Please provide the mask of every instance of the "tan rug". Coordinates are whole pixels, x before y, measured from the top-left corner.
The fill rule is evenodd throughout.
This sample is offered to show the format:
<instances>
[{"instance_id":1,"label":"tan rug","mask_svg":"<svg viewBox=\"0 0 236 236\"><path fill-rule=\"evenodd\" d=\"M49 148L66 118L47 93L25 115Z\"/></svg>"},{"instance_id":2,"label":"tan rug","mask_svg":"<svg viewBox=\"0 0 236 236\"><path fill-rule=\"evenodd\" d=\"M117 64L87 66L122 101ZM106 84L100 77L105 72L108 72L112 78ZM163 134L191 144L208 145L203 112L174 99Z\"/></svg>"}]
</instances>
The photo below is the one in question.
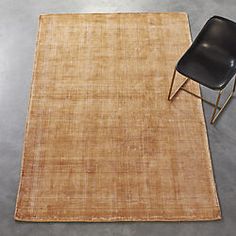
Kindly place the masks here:
<instances>
[{"instance_id":1,"label":"tan rug","mask_svg":"<svg viewBox=\"0 0 236 236\"><path fill-rule=\"evenodd\" d=\"M89 222L102 221L174 221L215 220L221 218L219 205L215 187L201 102L182 91L172 104L166 100L175 63L190 44L190 36L187 15L183 13L148 13L146 14L81 14L47 15L41 16L28 118L26 129L21 177L15 215L15 220L44 222L55 221L85 221ZM200 88L190 81L189 88L198 93Z\"/></svg>"}]
</instances>

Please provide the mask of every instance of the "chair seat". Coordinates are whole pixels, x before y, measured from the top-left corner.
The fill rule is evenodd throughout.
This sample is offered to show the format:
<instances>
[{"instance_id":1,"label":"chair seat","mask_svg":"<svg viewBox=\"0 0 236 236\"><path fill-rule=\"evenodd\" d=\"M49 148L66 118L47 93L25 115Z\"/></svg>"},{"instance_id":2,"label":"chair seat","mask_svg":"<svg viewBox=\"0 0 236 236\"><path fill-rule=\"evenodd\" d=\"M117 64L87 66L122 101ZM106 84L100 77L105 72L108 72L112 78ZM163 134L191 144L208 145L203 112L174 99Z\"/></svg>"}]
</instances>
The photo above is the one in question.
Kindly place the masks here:
<instances>
[{"instance_id":1,"label":"chair seat","mask_svg":"<svg viewBox=\"0 0 236 236\"><path fill-rule=\"evenodd\" d=\"M236 76L235 78L236 70L236 23L230 20L218 16L214 16L208 20L203 28L190 47L178 62L174 71L167 100L171 101L181 89L206 102L214 107L214 108L210 123L213 124L226 107L236 90ZM218 94L215 104L194 93L182 88L188 80L184 80L173 94L172 91L176 76L176 71L190 79L211 89L218 90ZM223 88L234 78L235 79L232 90L225 103L219 108L219 103Z\"/></svg>"},{"instance_id":2,"label":"chair seat","mask_svg":"<svg viewBox=\"0 0 236 236\"><path fill-rule=\"evenodd\" d=\"M231 21L221 17L215 16L210 19L204 27L198 36L194 41L192 45L182 57L177 64L176 68L178 72L191 79L205 86L215 90L222 90L228 83L236 73L236 24Z\"/></svg>"},{"instance_id":3,"label":"chair seat","mask_svg":"<svg viewBox=\"0 0 236 236\"><path fill-rule=\"evenodd\" d=\"M234 62L234 59L222 60L221 59L229 58L231 55L225 55L225 53L220 51L216 49L205 46L200 46L186 52L184 56L180 59L177 65L177 71L187 77L205 86L215 90L222 90L229 82L235 74L236 72L235 68L231 66ZM231 62L231 65L227 64L227 62Z\"/></svg>"}]
</instances>

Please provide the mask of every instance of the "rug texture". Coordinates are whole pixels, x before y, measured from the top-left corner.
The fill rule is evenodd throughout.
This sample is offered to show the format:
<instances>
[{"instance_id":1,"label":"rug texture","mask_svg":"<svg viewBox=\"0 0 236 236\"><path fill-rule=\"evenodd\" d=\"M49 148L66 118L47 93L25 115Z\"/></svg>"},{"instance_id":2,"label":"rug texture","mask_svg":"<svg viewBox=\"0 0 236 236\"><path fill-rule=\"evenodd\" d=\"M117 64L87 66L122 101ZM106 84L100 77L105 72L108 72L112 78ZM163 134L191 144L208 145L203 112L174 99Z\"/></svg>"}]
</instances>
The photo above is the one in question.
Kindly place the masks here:
<instances>
[{"instance_id":1,"label":"rug texture","mask_svg":"<svg viewBox=\"0 0 236 236\"><path fill-rule=\"evenodd\" d=\"M221 218L213 175L207 136L201 101L181 91L173 102L167 101L168 92L175 63L191 43L188 19L186 13L127 13L125 14L84 14L42 15L40 20L32 87L29 106L29 113L26 128L20 185L17 200L15 215L15 220L44 222L69 221L102 222L117 221L178 221L215 220ZM199 93L199 86L191 82L187 85L194 93ZM184 79L179 75L177 80Z\"/></svg>"}]
</instances>

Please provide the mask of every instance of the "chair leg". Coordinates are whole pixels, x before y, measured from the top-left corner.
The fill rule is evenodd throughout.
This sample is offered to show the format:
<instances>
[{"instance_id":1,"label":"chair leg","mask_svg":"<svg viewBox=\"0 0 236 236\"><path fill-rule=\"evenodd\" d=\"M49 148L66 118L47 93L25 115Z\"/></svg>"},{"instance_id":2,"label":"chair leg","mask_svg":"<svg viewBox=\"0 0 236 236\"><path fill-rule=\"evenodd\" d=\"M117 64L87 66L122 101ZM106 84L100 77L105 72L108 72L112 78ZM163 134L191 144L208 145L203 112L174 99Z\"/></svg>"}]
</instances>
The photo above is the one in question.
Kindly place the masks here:
<instances>
[{"instance_id":1,"label":"chair leg","mask_svg":"<svg viewBox=\"0 0 236 236\"><path fill-rule=\"evenodd\" d=\"M189 91L183 87L189 79L190 78L185 79L182 83L176 90L172 95L172 91L177 71L175 67L170 87L168 96L168 100L171 101L180 90L182 90L202 100L206 102L214 107L210 122L212 124L214 124L216 120L223 111L226 106L232 97L234 93L236 90L236 77L235 75L235 79L232 92L230 94L221 108L219 105L219 102L223 91L221 90L219 91L217 99L215 104L212 103L202 97L195 94ZM217 109L219 110L217 114Z\"/></svg>"},{"instance_id":2,"label":"chair leg","mask_svg":"<svg viewBox=\"0 0 236 236\"><path fill-rule=\"evenodd\" d=\"M224 104L219 110L217 114L216 113L216 108L214 109L211 120L211 124L214 124L216 120L221 113L227 105L232 97L233 97L236 87L236 77L234 80L233 90L232 91L226 100ZM218 97L216 103L216 105L218 105L220 98L220 93ZM221 93L222 91L219 92ZM218 100L218 103L217 102Z\"/></svg>"},{"instance_id":3,"label":"chair leg","mask_svg":"<svg viewBox=\"0 0 236 236\"><path fill-rule=\"evenodd\" d=\"M234 93L236 89L236 76L235 77L234 81L235 80L234 82L233 91L233 93Z\"/></svg>"},{"instance_id":4,"label":"chair leg","mask_svg":"<svg viewBox=\"0 0 236 236\"><path fill-rule=\"evenodd\" d=\"M176 74L176 69L175 67L174 72L172 78L172 79L169 91L168 98L169 102L171 99L171 94L174 82Z\"/></svg>"},{"instance_id":5,"label":"chair leg","mask_svg":"<svg viewBox=\"0 0 236 236\"><path fill-rule=\"evenodd\" d=\"M211 120L211 124L215 124L214 123L218 117L222 112L229 102L233 95L236 89L236 76L235 79L232 91L221 108L219 110L217 114L216 113L217 108L220 98L220 97L222 93L222 89L219 93L216 103L213 113Z\"/></svg>"},{"instance_id":6,"label":"chair leg","mask_svg":"<svg viewBox=\"0 0 236 236\"><path fill-rule=\"evenodd\" d=\"M222 109L222 107L216 116L216 113L219 103L222 92L222 90L220 90L218 94L218 95L215 105L211 119L211 124L213 124L218 116L220 112Z\"/></svg>"},{"instance_id":7,"label":"chair leg","mask_svg":"<svg viewBox=\"0 0 236 236\"><path fill-rule=\"evenodd\" d=\"M175 67L174 71L170 87L168 97L168 99L170 102L181 89L186 83L189 79L187 77L176 90L172 95L172 91L176 75L177 70L176 69Z\"/></svg>"}]
</instances>

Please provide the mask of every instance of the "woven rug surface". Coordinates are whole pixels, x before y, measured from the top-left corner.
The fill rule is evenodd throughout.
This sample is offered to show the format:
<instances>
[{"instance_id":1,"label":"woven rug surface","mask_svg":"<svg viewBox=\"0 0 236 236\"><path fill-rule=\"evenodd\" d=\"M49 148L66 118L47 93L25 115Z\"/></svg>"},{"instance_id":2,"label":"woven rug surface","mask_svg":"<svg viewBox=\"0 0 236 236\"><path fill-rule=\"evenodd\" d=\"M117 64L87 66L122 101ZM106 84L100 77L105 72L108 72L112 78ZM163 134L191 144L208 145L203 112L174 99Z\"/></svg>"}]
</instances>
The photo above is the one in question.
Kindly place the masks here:
<instances>
[{"instance_id":1,"label":"woven rug surface","mask_svg":"<svg viewBox=\"0 0 236 236\"><path fill-rule=\"evenodd\" d=\"M21 221L52 222L61 221L83 221L87 222L106 221L178 221L215 220L221 218L220 210L213 175L207 136L201 101L181 91L173 102L167 101L168 92L175 63L191 43L187 14L183 13L127 13L125 14L68 14L42 15L40 19L33 78L25 137L20 184L16 203L15 219ZM199 93L199 86L192 82L187 85L194 93ZM179 74L177 80L181 82L182 78Z\"/></svg>"}]
</instances>

